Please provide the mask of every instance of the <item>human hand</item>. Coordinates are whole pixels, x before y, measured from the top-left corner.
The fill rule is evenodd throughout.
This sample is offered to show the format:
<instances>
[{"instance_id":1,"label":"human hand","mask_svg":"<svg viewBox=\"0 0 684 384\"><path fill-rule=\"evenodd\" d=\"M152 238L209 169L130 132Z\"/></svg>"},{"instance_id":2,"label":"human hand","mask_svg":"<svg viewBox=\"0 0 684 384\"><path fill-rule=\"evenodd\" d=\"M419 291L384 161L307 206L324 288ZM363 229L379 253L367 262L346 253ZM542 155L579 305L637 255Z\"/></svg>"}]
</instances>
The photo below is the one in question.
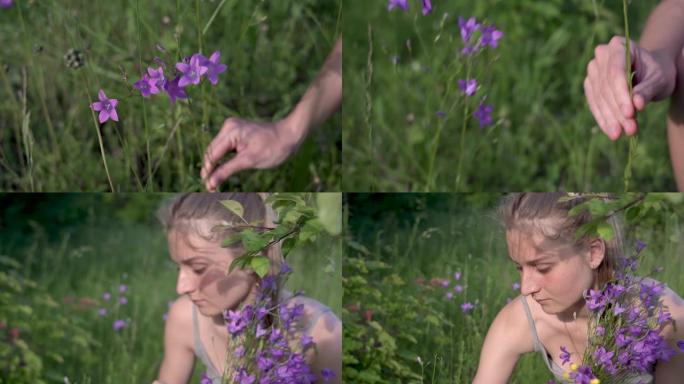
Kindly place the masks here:
<instances>
[{"instance_id":1,"label":"human hand","mask_svg":"<svg viewBox=\"0 0 684 384\"><path fill-rule=\"evenodd\" d=\"M263 123L250 121L238 118L228 118L224 123L220 131L207 148L204 155L204 162L201 172L201 176L208 191L215 192L221 183L232 175L240 171L253 168L260 169L272 168L282 163L295 152L299 144L299 137L290 129L291 121L286 118L273 123ZM235 151L236 155L222 164L218 162L231 151Z\"/></svg>"},{"instance_id":2,"label":"human hand","mask_svg":"<svg viewBox=\"0 0 684 384\"><path fill-rule=\"evenodd\" d=\"M608 44L600 45L595 48L595 56L589 63L587 67L587 76L584 81L584 90L591 112L603 132L612 140L617 140L623 130L629 137L637 133L636 112L643 110L649 102L665 99L671 95L675 86L676 73L674 63L668 56L657 51L650 51L640 47L634 42L630 42L632 68L635 73L633 83L633 95L630 100L628 85L625 73L625 39L615 35Z\"/></svg>"}]
</instances>

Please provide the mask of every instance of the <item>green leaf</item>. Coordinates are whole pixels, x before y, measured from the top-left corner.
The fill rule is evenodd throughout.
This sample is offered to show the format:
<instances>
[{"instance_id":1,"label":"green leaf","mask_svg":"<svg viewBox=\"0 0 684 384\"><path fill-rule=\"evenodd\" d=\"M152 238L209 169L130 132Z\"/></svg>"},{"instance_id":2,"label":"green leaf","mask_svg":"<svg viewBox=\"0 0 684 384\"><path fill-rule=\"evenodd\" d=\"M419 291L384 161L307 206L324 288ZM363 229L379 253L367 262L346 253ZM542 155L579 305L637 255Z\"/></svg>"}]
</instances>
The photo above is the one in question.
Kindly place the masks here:
<instances>
[{"instance_id":1,"label":"green leaf","mask_svg":"<svg viewBox=\"0 0 684 384\"><path fill-rule=\"evenodd\" d=\"M246 221L244 218L244 209L241 203L237 201L233 200L221 200L220 203L235 215L239 217L242 221L246 223Z\"/></svg>"},{"instance_id":2,"label":"green leaf","mask_svg":"<svg viewBox=\"0 0 684 384\"><path fill-rule=\"evenodd\" d=\"M285 257L289 254L291 250L296 244L296 239L292 237L289 237L282 242L281 249L283 257Z\"/></svg>"},{"instance_id":3,"label":"green leaf","mask_svg":"<svg viewBox=\"0 0 684 384\"><path fill-rule=\"evenodd\" d=\"M319 193L316 195L316 199L318 210L318 218L326 231L333 235L340 235L342 228L342 197L341 193Z\"/></svg>"},{"instance_id":4,"label":"green leaf","mask_svg":"<svg viewBox=\"0 0 684 384\"><path fill-rule=\"evenodd\" d=\"M242 234L240 233L235 233L222 240L221 246L224 247L229 247L235 244L240 242L242 239Z\"/></svg>"},{"instance_id":5,"label":"green leaf","mask_svg":"<svg viewBox=\"0 0 684 384\"><path fill-rule=\"evenodd\" d=\"M641 211L641 207L639 206L634 206L632 207L631 207L626 211L625 216L627 221L630 222L634 221L639 215Z\"/></svg>"},{"instance_id":6,"label":"green leaf","mask_svg":"<svg viewBox=\"0 0 684 384\"><path fill-rule=\"evenodd\" d=\"M320 220L316 219L306 221L300 232L299 238L301 241L314 240L316 237L324 228Z\"/></svg>"},{"instance_id":7,"label":"green leaf","mask_svg":"<svg viewBox=\"0 0 684 384\"><path fill-rule=\"evenodd\" d=\"M238 257L232 261L230 266L229 268L229 272L231 272L236 268L243 269L250 263L252 258L254 258L254 256L248 255L245 255Z\"/></svg>"},{"instance_id":8,"label":"green leaf","mask_svg":"<svg viewBox=\"0 0 684 384\"><path fill-rule=\"evenodd\" d=\"M268 239L250 229L242 232L241 240L243 245L248 253L256 252L262 250L268 243Z\"/></svg>"},{"instance_id":9,"label":"green leaf","mask_svg":"<svg viewBox=\"0 0 684 384\"><path fill-rule=\"evenodd\" d=\"M614 236L614 232L613 228L609 223L605 222L602 222L597 225L596 231L600 237L607 241L610 241Z\"/></svg>"},{"instance_id":10,"label":"green leaf","mask_svg":"<svg viewBox=\"0 0 684 384\"><path fill-rule=\"evenodd\" d=\"M262 256L257 256L252 258L250 262L250 267L262 278L268 274L269 270L269 258Z\"/></svg>"}]
</instances>

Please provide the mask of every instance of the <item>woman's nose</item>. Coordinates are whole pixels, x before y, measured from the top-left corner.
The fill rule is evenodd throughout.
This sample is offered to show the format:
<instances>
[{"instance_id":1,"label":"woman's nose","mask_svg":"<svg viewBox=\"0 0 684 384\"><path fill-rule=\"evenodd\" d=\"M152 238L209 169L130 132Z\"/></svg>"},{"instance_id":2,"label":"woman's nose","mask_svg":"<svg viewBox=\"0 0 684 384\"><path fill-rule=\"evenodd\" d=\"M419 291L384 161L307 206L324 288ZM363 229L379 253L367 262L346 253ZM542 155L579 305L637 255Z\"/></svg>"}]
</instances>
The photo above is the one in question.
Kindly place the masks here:
<instances>
[{"instance_id":1,"label":"woman's nose","mask_svg":"<svg viewBox=\"0 0 684 384\"><path fill-rule=\"evenodd\" d=\"M521 278L521 294L526 296L534 293L539 291L539 287L537 283L534 278L533 274L528 272L523 271Z\"/></svg>"},{"instance_id":2,"label":"woman's nose","mask_svg":"<svg viewBox=\"0 0 684 384\"><path fill-rule=\"evenodd\" d=\"M195 290L194 284L194 279L190 276L188 276L187 272L181 269L178 276L176 290L177 288L177 294L180 295L187 294Z\"/></svg>"}]
</instances>

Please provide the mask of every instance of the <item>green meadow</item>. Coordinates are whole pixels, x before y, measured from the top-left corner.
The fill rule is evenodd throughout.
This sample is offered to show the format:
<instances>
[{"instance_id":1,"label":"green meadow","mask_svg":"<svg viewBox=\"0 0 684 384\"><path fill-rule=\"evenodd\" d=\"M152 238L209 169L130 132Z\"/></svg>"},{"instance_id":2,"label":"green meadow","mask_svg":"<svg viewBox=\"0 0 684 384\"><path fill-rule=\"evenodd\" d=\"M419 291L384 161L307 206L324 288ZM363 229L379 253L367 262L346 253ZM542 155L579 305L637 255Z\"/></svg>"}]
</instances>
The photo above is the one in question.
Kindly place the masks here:
<instances>
[{"instance_id":1,"label":"green meadow","mask_svg":"<svg viewBox=\"0 0 684 384\"><path fill-rule=\"evenodd\" d=\"M344 191L519 191L540 190L623 191L623 174L629 151L628 140L610 141L596 125L584 97L583 84L587 66L598 44L607 44L613 35L624 35L622 2L617 0L529 0L433 1L434 8L428 16L421 15L420 1L410 1L408 13L398 9L388 12L386 1L377 1L372 5L360 0L348 0L344 10L345 88L343 127L343 153L345 166L342 187ZM667 101L649 106L639 117L638 145L630 191L670 191L676 189L669 161L666 133ZM486 26L494 25L503 35L496 48L488 47L470 58L461 54L463 45L458 24L458 16L475 18ZM637 40L649 13L658 4L657 0L630 1L628 16L631 36ZM492 124L481 128L473 114L480 102L492 106ZM477 79L479 87L473 97L465 97L458 87L458 80Z\"/></svg>"},{"instance_id":2,"label":"green meadow","mask_svg":"<svg viewBox=\"0 0 684 384\"><path fill-rule=\"evenodd\" d=\"M274 1L200 0L191 1L133 0L100 1L71 0L19 0L9 9L0 9L0 171L0 189L15 191L194 191L203 189L200 173L203 152L226 118L235 117L268 122L282 118L291 110L315 77L341 31L341 2L332 0ZM339 190L341 130L338 114L313 132L297 154L276 170L247 171L230 178L223 186L232 190L294 191ZM205 79L201 84L187 89L189 99L172 104L164 92L145 99L132 86L150 66L156 68L155 56L171 65L200 51L207 57L216 51L221 51L221 62L229 68L219 76L219 83L214 87ZM103 89L109 98L118 98L119 123L109 121L100 126L89 105L98 99L98 89Z\"/></svg>"}]
</instances>

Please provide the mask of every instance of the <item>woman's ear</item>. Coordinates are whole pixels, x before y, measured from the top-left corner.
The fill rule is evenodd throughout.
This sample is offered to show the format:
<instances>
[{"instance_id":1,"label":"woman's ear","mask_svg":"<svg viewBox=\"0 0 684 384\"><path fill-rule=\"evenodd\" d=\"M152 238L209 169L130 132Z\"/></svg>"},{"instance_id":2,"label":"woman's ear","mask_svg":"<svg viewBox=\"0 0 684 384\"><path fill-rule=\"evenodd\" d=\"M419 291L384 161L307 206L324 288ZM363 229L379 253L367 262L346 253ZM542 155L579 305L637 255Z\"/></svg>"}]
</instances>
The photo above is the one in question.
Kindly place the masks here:
<instances>
[{"instance_id":1,"label":"woman's ear","mask_svg":"<svg viewBox=\"0 0 684 384\"><path fill-rule=\"evenodd\" d=\"M589 264L592 269L597 269L601 264L605 257L606 248L604 239L597 237L589 240Z\"/></svg>"}]
</instances>

